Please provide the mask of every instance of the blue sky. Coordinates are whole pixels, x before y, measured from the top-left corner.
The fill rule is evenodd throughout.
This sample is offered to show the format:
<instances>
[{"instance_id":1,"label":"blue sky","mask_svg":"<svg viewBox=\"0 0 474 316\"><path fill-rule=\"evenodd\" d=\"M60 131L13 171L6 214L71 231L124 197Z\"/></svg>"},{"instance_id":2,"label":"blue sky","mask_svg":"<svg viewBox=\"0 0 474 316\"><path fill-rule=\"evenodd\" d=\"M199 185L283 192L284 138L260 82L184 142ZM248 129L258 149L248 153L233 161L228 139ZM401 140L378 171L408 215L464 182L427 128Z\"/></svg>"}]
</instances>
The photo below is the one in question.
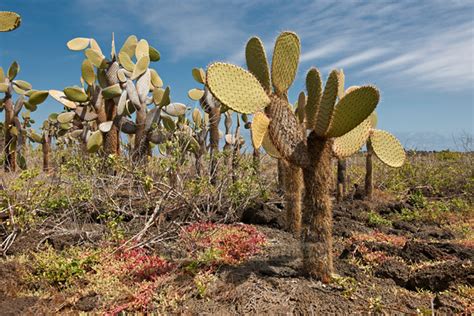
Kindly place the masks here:
<instances>
[{"instance_id":1,"label":"blue sky","mask_svg":"<svg viewBox=\"0 0 474 316\"><path fill-rule=\"evenodd\" d=\"M326 78L331 68L343 68L346 75L346 85L376 84L382 92L382 99L378 107L379 127L397 135L405 146L420 149L456 148L453 139L461 133L474 134L474 1L453 0L407 1L239 1L192 1L114 0L31 0L27 1L7 0L0 3L0 10L16 11L22 15L22 26L14 32L0 34L0 65L7 69L12 60L17 60L21 67L20 78L31 82L36 89L59 89L79 83L82 53L67 51L66 42L75 37L94 37L106 52L109 48L113 31L119 48L127 36L133 34L146 39L161 52L162 60L153 65L167 85L171 86L173 101L191 104L186 95L187 91L197 85L191 77L192 67L204 67L213 61L227 61L244 65L244 46L249 37L256 35L262 38L270 57L274 39L281 30L292 30L300 35L302 46L301 62L296 81L291 90L290 99L295 101L299 91L303 90L306 71L312 66L318 67ZM60 104L48 99L33 116L39 121L45 119L48 113L61 110Z\"/></svg>"}]
</instances>

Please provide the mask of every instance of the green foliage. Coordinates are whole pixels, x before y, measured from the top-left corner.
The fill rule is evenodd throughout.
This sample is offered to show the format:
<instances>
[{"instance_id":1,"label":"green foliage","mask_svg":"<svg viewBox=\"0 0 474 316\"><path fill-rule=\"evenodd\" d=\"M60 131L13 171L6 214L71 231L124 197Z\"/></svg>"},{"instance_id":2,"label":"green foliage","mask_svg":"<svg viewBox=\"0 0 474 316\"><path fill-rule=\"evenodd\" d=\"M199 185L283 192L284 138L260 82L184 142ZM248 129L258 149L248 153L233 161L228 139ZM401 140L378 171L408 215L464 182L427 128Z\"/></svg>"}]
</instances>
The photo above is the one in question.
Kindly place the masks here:
<instances>
[{"instance_id":1,"label":"green foliage","mask_svg":"<svg viewBox=\"0 0 474 316\"><path fill-rule=\"evenodd\" d=\"M370 226L376 227L377 226L391 226L392 224L392 222L390 220L386 219L379 214L373 211L371 211L367 213L367 222L369 225Z\"/></svg>"}]
</instances>

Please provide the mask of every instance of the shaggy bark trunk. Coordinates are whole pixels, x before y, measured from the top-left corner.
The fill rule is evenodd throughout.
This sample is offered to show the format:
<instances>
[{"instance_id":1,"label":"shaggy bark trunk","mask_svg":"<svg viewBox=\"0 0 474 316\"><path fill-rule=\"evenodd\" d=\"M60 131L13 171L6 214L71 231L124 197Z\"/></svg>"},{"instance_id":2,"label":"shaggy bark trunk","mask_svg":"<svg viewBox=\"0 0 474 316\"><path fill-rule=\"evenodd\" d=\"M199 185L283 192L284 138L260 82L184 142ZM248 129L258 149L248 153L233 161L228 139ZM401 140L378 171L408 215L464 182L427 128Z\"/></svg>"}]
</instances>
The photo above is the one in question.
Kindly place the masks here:
<instances>
[{"instance_id":1,"label":"shaggy bark trunk","mask_svg":"<svg viewBox=\"0 0 474 316\"><path fill-rule=\"evenodd\" d=\"M346 193L346 160L344 159L338 159L337 164L337 193L336 197L338 202L340 202L343 200Z\"/></svg>"},{"instance_id":2,"label":"shaggy bark trunk","mask_svg":"<svg viewBox=\"0 0 474 316\"><path fill-rule=\"evenodd\" d=\"M366 167L365 184L365 193L366 199L371 200L373 195L373 164L372 160L373 152L372 146L369 139L367 143Z\"/></svg>"},{"instance_id":3,"label":"shaggy bark trunk","mask_svg":"<svg viewBox=\"0 0 474 316\"><path fill-rule=\"evenodd\" d=\"M4 168L5 172L12 172L16 171L16 153L15 149L11 149L11 145L15 142L15 137L11 134L10 129L14 124L14 107L11 93L6 92L4 101L5 117L5 121L4 130L5 138L4 136L5 141L4 146L4 157L5 159L4 164Z\"/></svg>"},{"instance_id":4,"label":"shaggy bark trunk","mask_svg":"<svg viewBox=\"0 0 474 316\"><path fill-rule=\"evenodd\" d=\"M278 179L277 188L277 192L279 193L283 193L285 189L285 163L282 159L278 159L277 166L277 181Z\"/></svg>"},{"instance_id":5,"label":"shaggy bark trunk","mask_svg":"<svg viewBox=\"0 0 474 316\"><path fill-rule=\"evenodd\" d=\"M147 156L149 145L148 138L146 134L145 127L146 115L146 111L143 105L142 108L136 112L136 125L137 127L135 137L134 150L133 156L134 160L140 163L144 162Z\"/></svg>"},{"instance_id":6,"label":"shaggy bark trunk","mask_svg":"<svg viewBox=\"0 0 474 316\"><path fill-rule=\"evenodd\" d=\"M105 133L104 142L104 150L106 155L120 155L119 131L118 127L114 123L109 132ZM114 121L116 116L117 108L113 100L111 99L105 101L105 111L106 121Z\"/></svg>"},{"instance_id":7,"label":"shaggy bark trunk","mask_svg":"<svg viewBox=\"0 0 474 316\"><path fill-rule=\"evenodd\" d=\"M310 158L310 165L304 169L304 182L305 186L303 222L304 228L302 244L304 271L308 276L317 278L325 283L329 283L333 272L332 237L332 203L330 199L330 192L333 184L332 178L331 157L332 159L331 141L323 139L319 139L313 131L308 138L308 151Z\"/></svg>"},{"instance_id":8,"label":"shaggy bark trunk","mask_svg":"<svg viewBox=\"0 0 474 316\"><path fill-rule=\"evenodd\" d=\"M50 152L50 137L47 133L43 135L42 145L43 163L43 171L45 172L49 172L50 168L50 158L49 160Z\"/></svg>"},{"instance_id":9,"label":"shaggy bark trunk","mask_svg":"<svg viewBox=\"0 0 474 316\"><path fill-rule=\"evenodd\" d=\"M283 167L285 182L284 181L285 188L284 188L286 215L286 221L288 225L287 229L297 238L299 239L301 234L301 224L302 220L301 207L301 200L303 188L303 172L300 167L294 166L289 163L285 161L281 160L284 167Z\"/></svg>"},{"instance_id":10,"label":"shaggy bark trunk","mask_svg":"<svg viewBox=\"0 0 474 316\"><path fill-rule=\"evenodd\" d=\"M254 172L255 174L259 174L260 170L260 152L259 150L254 148L253 153L253 164Z\"/></svg>"},{"instance_id":11,"label":"shaggy bark trunk","mask_svg":"<svg viewBox=\"0 0 474 316\"><path fill-rule=\"evenodd\" d=\"M210 124L209 128L210 132L210 175L211 179L210 180L211 184L215 185L217 182L217 159L216 154L218 153L219 147L218 149L219 143L219 133L220 111L220 107L212 107L209 112L209 120Z\"/></svg>"}]
</instances>

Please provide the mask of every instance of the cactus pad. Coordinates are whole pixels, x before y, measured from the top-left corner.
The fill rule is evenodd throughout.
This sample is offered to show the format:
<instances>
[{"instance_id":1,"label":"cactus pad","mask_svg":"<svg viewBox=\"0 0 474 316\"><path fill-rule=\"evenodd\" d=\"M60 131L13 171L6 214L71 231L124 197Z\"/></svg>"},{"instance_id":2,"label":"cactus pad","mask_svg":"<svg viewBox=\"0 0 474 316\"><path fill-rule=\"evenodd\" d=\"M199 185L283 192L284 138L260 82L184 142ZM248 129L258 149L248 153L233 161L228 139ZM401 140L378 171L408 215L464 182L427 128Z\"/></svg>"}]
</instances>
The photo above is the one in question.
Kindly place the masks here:
<instances>
[{"instance_id":1,"label":"cactus pad","mask_svg":"<svg viewBox=\"0 0 474 316\"><path fill-rule=\"evenodd\" d=\"M69 49L75 51L80 51L85 49L89 46L90 42L90 40L89 38L85 38L79 37L80 38L75 38L67 42L67 44L66 44Z\"/></svg>"},{"instance_id":2,"label":"cactus pad","mask_svg":"<svg viewBox=\"0 0 474 316\"><path fill-rule=\"evenodd\" d=\"M137 37L134 35L130 35L132 36L129 36L123 45L119 53L123 52L129 55L129 57L133 57L135 53L136 48L138 41Z\"/></svg>"},{"instance_id":3,"label":"cactus pad","mask_svg":"<svg viewBox=\"0 0 474 316\"><path fill-rule=\"evenodd\" d=\"M151 62L155 62L159 61L161 57L160 54L158 50L151 46L149 46L149 54L150 60Z\"/></svg>"},{"instance_id":4,"label":"cactus pad","mask_svg":"<svg viewBox=\"0 0 474 316\"><path fill-rule=\"evenodd\" d=\"M32 85L29 83L25 81L21 80L14 80L13 83L22 89L26 91L30 90L32 89Z\"/></svg>"},{"instance_id":5,"label":"cactus pad","mask_svg":"<svg viewBox=\"0 0 474 316\"><path fill-rule=\"evenodd\" d=\"M85 53L86 57L90 60L92 64L98 68L104 69L107 67L107 63L104 55L98 51L90 48L88 49L86 49Z\"/></svg>"},{"instance_id":6,"label":"cactus pad","mask_svg":"<svg viewBox=\"0 0 474 316\"><path fill-rule=\"evenodd\" d=\"M14 12L5 11L1 11L0 14L0 32L8 32L13 30L19 27L21 23L21 16Z\"/></svg>"},{"instance_id":7,"label":"cactus pad","mask_svg":"<svg viewBox=\"0 0 474 316\"><path fill-rule=\"evenodd\" d=\"M103 138L102 133L100 130L94 132L88 137L86 146L89 153L97 152L100 148L103 142Z\"/></svg>"},{"instance_id":8,"label":"cactus pad","mask_svg":"<svg viewBox=\"0 0 474 316\"><path fill-rule=\"evenodd\" d=\"M186 105L185 105L181 103L172 103L162 108L164 112L171 116L176 116L174 117L180 116L185 114L187 109Z\"/></svg>"},{"instance_id":9,"label":"cactus pad","mask_svg":"<svg viewBox=\"0 0 474 316\"><path fill-rule=\"evenodd\" d=\"M377 125L378 119L376 112L375 111L369 116L370 124L372 129L375 129Z\"/></svg>"},{"instance_id":10,"label":"cactus pad","mask_svg":"<svg viewBox=\"0 0 474 316\"><path fill-rule=\"evenodd\" d=\"M342 69L338 71L338 91L337 95L339 100L345 95L344 87L345 83L345 76L343 71Z\"/></svg>"},{"instance_id":11,"label":"cactus pad","mask_svg":"<svg viewBox=\"0 0 474 316\"><path fill-rule=\"evenodd\" d=\"M65 94L61 91L55 90L49 90L49 95L51 95L55 100L59 102L65 106L70 109L75 109L77 106L74 102L67 99Z\"/></svg>"},{"instance_id":12,"label":"cactus pad","mask_svg":"<svg viewBox=\"0 0 474 316\"><path fill-rule=\"evenodd\" d=\"M314 130L319 137L325 136L331 122L331 118L333 114L334 110L334 106L337 98L339 87L339 80L340 78L338 70L332 70L327 80L321 100L319 108L317 114L316 122L314 126ZM360 122L357 122L359 123L353 126L353 127L357 126Z\"/></svg>"},{"instance_id":13,"label":"cactus pad","mask_svg":"<svg viewBox=\"0 0 474 316\"><path fill-rule=\"evenodd\" d=\"M19 73L20 69L20 67L19 65L15 60L10 66L8 70L8 77L10 80L10 81L14 80L18 73Z\"/></svg>"},{"instance_id":14,"label":"cactus pad","mask_svg":"<svg viewBox=\"0 0 474 316\"><path fill-rule=\"evenodd\" d=\"M307 99L305 94L302 90L298 96L297 107L295 111L295 115L297 116L299 123L303 123L305 121L306 107Z\"/></svg>"},{"instance_id":15,"label":"cactus pad","mask_svg":"<svg viewBox=\"0 0 474 316\"><path fill-rule=\"evenodd\" d=\"M135 80L147 70L150 62L150 58L147 56L145 56L140 58L134 68L131 78L131 80Z\"/></svg>"},{"instance_id":16,"label":"cactus pad","mask_svg":"<svg viewBox=\"0 0 474 316\"><path fill-rule=\"evenodd\" d=\"M262 146L267 153L268 154L272 157L277 159L281 159L282 157L278 150L274 145L271 140L268 133L266 133L262 141Z\"/></svg>"},{"instance_id":17,"label":"cactus pad","mask_svg":"<svg viewBox=\"0 0 474 316\"><path fill-rule=\"evenodd\" d=\"M96 77L95 76L94 68L92 63L91 63L89 59L85 59L82 64L81 67L82 77L84 80L88 85L92 85L94 82Z\"/></svg>"},{"instance_id":18,"label":"cactus pad","mask_svg":"<svg viewBox=\"0 0 474 316\"><path fill-rule=\"evenodd\" d=\"M207 85L213 96L220 102L235 111L241 113L253 113L264 108L269 104L270 100L257 79L249 72L239 67L230 64L222 63L215 63L210 65L207 71Z\"/></svg>"},{"instance_id":19,"label":"cactus pad","mask_svg":"<svg viewBox=\"0 0 474 316\"><path fill-rule=\"evenodd\" d=\"M322 93L322 82L320 73L317 68L311 68L308 72L306 78L306 86L308 95L307 99L306 110L307 129L314 129L316 123L317 113L320 105Z\"/></svg>"},{"instance_id":20,"label":"cactus pad","mask_svg":"<svg viewBox=\"0 0 474 316\"><path fill-rule=\"evenodd\" d=\"M137 59L138 60L143 57L149 57L149 45L147 41L143 39L137 43L137 45L135 51L135 55Z\"/></svg>"},{"instance_id":21,"label":"cactus pad","mask_svg":"<svg viewBox=\"0 0 474 316\"><path fill-rule=\"evenodd\" d=\"M202 116L200 111L196 108L193 110L192 117L193 121L195 125L197 128L201 128L202 124Z\"/></svg>"},{"instance_id":22,"label":"cactus pad","mask_svg":"<svg viewBox=\"0 0 474 316\"><path fill-rule=\"evenodd\" d=\"M133 72L135 65L132 60L131 58L126 52L122 51L121 51L118 56L120 64L127 70L131 72Z\"/></svg>"},{"instance_id":23,"label":"cactus pad","mask_svg":"<svg viewBox=\"0 0 474 316\"><path fill-rule=\"evenodd\" d=\"M63 124L71 122L74 118L76 114L75 112L66 112L62 113L57 116L57 121L62 124Z\"/></svg>"},{"instance_id":24,"label":"cactus pad","mask_svg":"<svg viewBox=\"0 0 474 316\"><path fill-rule=\"evenodd\" d=\"M346 158L359 151L366 142L369 136L371 127L369 119L366 119L354 129L340 137L336 138L333 143L333 151L336 157L340 159Z\"/></svg>"},{"instance_id":25,"label":"cactus pad","mask_svg":"<svg viewBox=\"0 0 474 316\"><path fill-rule=\"evenodd\" d=\"M261 147L262 143L263 140L268 131L268 127L270 123L270 119L262 112L257 112L254 116L251 127L251 134L253 147L257 149Z\"/></svg>"},{"instance_id":26,"label":"cactus pad","mask_svg":"<svg viewBox=\"0 0 474 316\"><path fill-rule=\"evenodd\" d=\"M188 97L193 100L196 101L200 100L204 95L204 90L198 89L192 89L188 91Z\"/></svg>"},{"instance_id":27,"label":"cactus pad","mask_svg":"<svg viewBox=\"0 0 474 316\"><path fill-rule=\"evenodd\" d=\"M75 102L85 102L88 100L88 96L81 88L77 87L68 87L63 90L68 99Z\"/></svg>"},{"instance_id":28,"label":"cactus pad","mask_svg":"<svg viewBox=\"0 0 474 316\"><path fill-rule=\"evenodd\" d=\"M391 167L400 167L403 165L405 158L405 152L402 146L396 137L389 133L385 131L379 130L372 130L371 133L370 139L374 152L380 160L386 164Z\"/></svg>"},{"instance_id":29,"label":"cactus pad","mask_svg":"<svg viewBox=\"0 0 474 316\"><path fill-rule=\"evenodd\" d=\"M300 42L298 37L295 33L289 32L282 32L276 40L273 53L272 64L272 70L271 77L273 85L277 94L281 95L287 92L294 80L296 75L299 61L300 51Z\"/></svg>"},{"instance_id":30,"label":"cactus pad","mask_svg":"<svg viewBox=\"0 0 474 316\"><path fill-rule=\"evenodd\" d=\"M193 77L198 83L205 84L206 80L206 75L205 71L201 68L193 68L192 71L192 75Z\"/></svg>"},{"instance_id":31,"label":"cactus pad","mask_svg":"<svg viewBox=\"0 0 474 316\"><path fill-rule=\"evenodd\" d=\"M161 78L156 71L157 70L151 69L150 68L151 77L151 81L152 85L156 88L161 88L163 86L163 82Z\"/></svg>"},{"instance_id":32,"label":"cactus pad","mask_svg":"<svg viewBox=\"0 0 474 316\"><path fill-rule=\"evenodd\" d=\"M267 93L271 92L271 86L269 68L267 59L264 47L262 41L257 37L252 37L247 43L245 52L247 67L250 72L255 76Z\"/></svg>"},{"instance_id":33,"label":"cactus pad","mask_svg":"<svg viewBox=\"0 0 474 316\"><path fill-rule=\"evenodd\" d=\"M326 135L328 137L340 137L354 128L364 120L373 112L379 101L379 92L375 87L369 86L364 86L356 89L345 95L339 102L334 111L332 120L331 121L331 125Z\"/></svg>"},{"instance_id":34,"label":"cactus pad","mask_svg":"<svg viewBox=\"0 0 474 316\"><path fill-rule=\"evenodd\" d=\"M120 85L121 84L116 84L102 90L102 94L105 99L111 99L115 97L120 96L122 92Z\"/></svg>"},{"instance_id":35,"label":"cactus pad","mask_svg":"<svg viewBox=\"0 0 474 316\"><path fill-rule=\"evenodd\" d=\"M102 132L106 133L110 131L113 125L113 121L105 121L107 122L102 122L104 123L99 124L99 130Z\"/></svg>"},{"instance_id":36,"label":"cactus pad","mask_svg":"<svg viewBox=\"0 0 474 316\"><path fill-rule=\"evenodd\" d=\"M305 139L295 116L286 100L284 100L275 95L271 96L271 102L264 111L270 119L269 130L269 135L272 142L282 156L286 159L300 166L308 164L308 160Z\"/></svg>"},{"instance_id":37,"label":"cactus pad","mask_svg":"<svg viewBox=\"0 0 474 316\"><path fill-rule=\"evenodd\" d=\"M36 91L31 94L31 95L28 102L33 105L37 105L43 103L46 99L48 97L49 93L48 91Z\"/></svg>"}]
</instances>

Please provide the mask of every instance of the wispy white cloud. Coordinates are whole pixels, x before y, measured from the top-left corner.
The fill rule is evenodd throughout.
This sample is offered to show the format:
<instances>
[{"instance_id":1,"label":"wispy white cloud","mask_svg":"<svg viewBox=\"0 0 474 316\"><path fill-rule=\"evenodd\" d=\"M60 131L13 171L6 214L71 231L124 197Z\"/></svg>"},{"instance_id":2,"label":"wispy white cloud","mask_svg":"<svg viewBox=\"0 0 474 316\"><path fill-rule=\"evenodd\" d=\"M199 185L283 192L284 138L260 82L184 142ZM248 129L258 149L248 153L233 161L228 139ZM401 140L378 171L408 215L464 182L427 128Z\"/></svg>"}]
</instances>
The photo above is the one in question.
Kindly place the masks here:
<instances>
[{"instance_id":1,"label":"wispy white cloud","mask_svg":"<svg viewBox=\"0 0 474 316\"><path fill-rule=\"evenodd\" d=\"M326 44L319 46L317 46L310 50L305 52L301 55L300 60L302 62L312 61L319 58L326 57L343 49L347 46L348 41L344 39L337 39L339 40L332 41Z\"/></svg>"},{"instance_id":2,"label":"wispy white cloud","mask_svg":"<svg viewBox=\"0 0 474 316\"><path fill-rule=\"evenodd\" d=\"M375 49L370 49L366 51L344 58L338 61L323 68L326 71L337 68L349 68L364 62L370 61L375 59L375 58L387 53L388 49L374 48Z\"/></svg>"}]
</instances>

